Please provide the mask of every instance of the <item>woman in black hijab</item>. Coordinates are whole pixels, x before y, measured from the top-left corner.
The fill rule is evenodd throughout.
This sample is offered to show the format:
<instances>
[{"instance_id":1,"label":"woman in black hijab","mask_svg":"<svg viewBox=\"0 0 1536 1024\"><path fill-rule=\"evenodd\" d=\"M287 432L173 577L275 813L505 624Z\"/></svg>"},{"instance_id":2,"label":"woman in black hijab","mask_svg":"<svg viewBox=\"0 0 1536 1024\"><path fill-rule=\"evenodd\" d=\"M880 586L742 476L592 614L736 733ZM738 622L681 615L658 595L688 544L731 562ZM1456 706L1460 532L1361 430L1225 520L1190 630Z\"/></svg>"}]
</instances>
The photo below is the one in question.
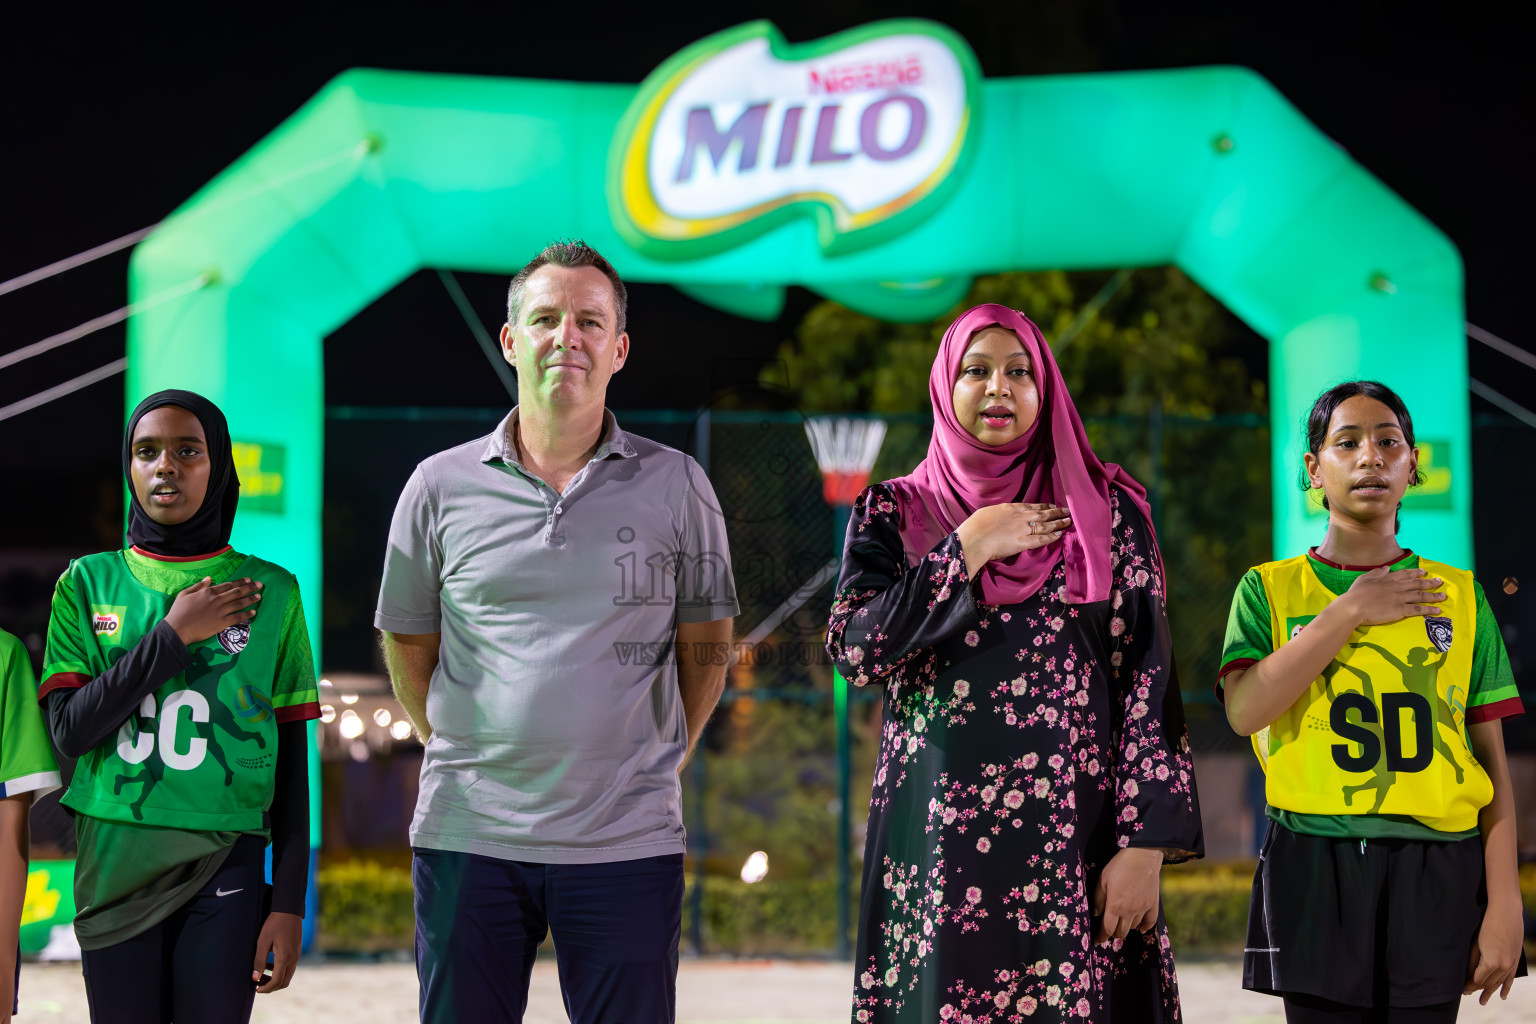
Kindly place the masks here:
<instances>
[{"instance_id":1,"label":"woman in black hijab","mask_svg":"<svg viewBox=\"0 0 1536 1024\"><path fill-rule=\"evenodd\" d=\"M215 404L190 391L162 391L142 401L130 417L122 448L130 497L126 548L75 559L55 587L41 695L56 746L79 761L63 804L76 816L76 922L94 1022L248 1021L255 993L283 989L292 976L299 949L308 865L308 720L319 716L313 664L296 580L282 567L235 551L229 543L240 491L227 422ZM271 894L264 880L264 849L273 842ZM269 977L263 977L269 952L276 958Z\"/></svg>"}]
</instances>

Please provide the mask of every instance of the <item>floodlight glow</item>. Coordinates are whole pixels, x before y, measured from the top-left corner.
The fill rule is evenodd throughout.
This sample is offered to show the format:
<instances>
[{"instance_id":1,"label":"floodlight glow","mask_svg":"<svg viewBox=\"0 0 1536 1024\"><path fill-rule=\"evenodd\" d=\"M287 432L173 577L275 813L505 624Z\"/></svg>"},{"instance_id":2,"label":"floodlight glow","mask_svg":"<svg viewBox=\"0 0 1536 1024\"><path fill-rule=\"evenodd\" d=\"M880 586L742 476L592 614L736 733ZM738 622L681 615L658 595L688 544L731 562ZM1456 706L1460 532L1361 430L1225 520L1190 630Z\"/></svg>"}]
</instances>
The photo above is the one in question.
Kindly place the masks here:
<instances>
[{"instance_id":1,"label":"floodlight glow","mask_svg":"<svg viewBox=\"0 0 1536 1024\"><path fill-rule=\"evenodd\" d=\"M343 714L339 727L340 734L347 739L356 739L364 732L365 726L362 719L349 711Z\"/></svg>"},{"instance_id":2,"label":"floodlight glow","mask_svg":"<svg viewBox=\"0 0 1536 1024\"><path fill-rule=\"evenodd\" d=\"M354 694L344 694L340 696L341 702L349 705L357 703L359 699L358 695Z\"/></svg>"},{"instance_id":3,"label":"floodlight glow","mask_svg":"<svg viewBox=\"0 0 1536 1024\"><path fill-rule=\"evenodd\" d=\"M768 873L768 855L762 851L757 851L750 855L741 869L740 876L742 881L749 884L753 884L762 881Z\"/></svg>"},{"instance_id":4,"label":"floodlight glow","mask_svg":"<svg viewBox=\"0 0 1536 1024\"><path fill-rule=\"evenodd\" d=\"M336 717L336 710L331 704L322 705L320 719L323 723L328 724L332 722Z\"/></svg>"},{"instance_id":5,"label":"floodlight glow","mask_svg":"<svg viewBox=\"0 0 1536 1024\"><path fill-rule=\"evenodd\" d=\"M406 740L411 734L412 728L409 722L404 719L400 719L393 722L389 730L391 735L395 740L402 741Z\"/></svg>"},{"instance_id":6,"label":"floodlight glow","mask_svg":"<svg viewBox=\"0 0 1536 1024\"><path fill-rule=\"evenodd\" d=\"M378 708L374 713L372 717L375 724L381 727L386 727L390 724L392 717L390 712L384 708Z\"/></svg>"}]
</instances>

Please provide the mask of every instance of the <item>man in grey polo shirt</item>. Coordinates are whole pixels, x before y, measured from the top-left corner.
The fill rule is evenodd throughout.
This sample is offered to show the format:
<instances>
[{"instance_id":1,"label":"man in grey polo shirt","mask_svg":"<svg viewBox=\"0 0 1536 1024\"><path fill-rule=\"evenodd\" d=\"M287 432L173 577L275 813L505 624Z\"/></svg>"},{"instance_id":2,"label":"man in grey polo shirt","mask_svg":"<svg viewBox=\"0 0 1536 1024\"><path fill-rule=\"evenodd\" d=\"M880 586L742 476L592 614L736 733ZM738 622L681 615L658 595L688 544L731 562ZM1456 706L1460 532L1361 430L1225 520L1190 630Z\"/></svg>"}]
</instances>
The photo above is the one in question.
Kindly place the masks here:
<instances>
[{"instance_id":1,"label":"man in grey polo shirt","mask_svg":"<svg viewBox=\"0 0 1536 1024\"><path fill-rule=\"evenodd\" d=\"M505 357L518 371L518 404L490 435L422 461L405 486L392 523L376 620L395 692L426 743L412 837L421 1018L425 1022L520 1022L536 947L553 931L563 992L573 1021L673 1021L685 839L677 774L724 687L724 652L736 611L725 529L712 489L696 462L679 452L624 432L604 405L607 383L628 357L624 286L607 261L581 242L551 244L512 279L501 342Z\"/></svg>"}]
</instances>

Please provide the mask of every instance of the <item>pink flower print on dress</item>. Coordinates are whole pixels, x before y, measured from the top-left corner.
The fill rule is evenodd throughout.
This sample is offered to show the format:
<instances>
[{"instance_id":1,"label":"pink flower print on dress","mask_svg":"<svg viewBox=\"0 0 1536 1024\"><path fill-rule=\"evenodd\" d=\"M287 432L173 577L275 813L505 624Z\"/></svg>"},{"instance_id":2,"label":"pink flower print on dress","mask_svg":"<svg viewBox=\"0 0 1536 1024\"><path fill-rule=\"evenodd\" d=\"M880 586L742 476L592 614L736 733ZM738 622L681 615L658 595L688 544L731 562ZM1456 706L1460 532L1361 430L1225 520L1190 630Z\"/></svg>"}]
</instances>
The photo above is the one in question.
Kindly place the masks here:
<instances>
[{"instance_id":1,"label":"pink flower print on dress","mask_svg":"<svg viewBox=\"0 0 1536 1024\"><path fill-rule=\"evenodd\" d=\"M991 845L991 841L988 837L984 836L979 838L976 845L979 852L985 853L990 851Z\"/></svg>"},{"instance_id":2,"label":"pink flower print on dress","mask_svg":"<svg viewBox=\"0 0 1536 1024\"><path fill-rule=\"evenodd\" d=\"M967 888L966 899L968 903L973 905L980 902L982 895L981 888L974 886Z\"/></svg>"},{"instance_id":3,"label":"pink flower print on dress","mask_svg":"<svg viewBox=\"0 0 1536 1024\"><path fill-rule=\"evenodd\" d=\"M1006 807L1010 809L1017 809L1023 805L1025 797L1024 793L1017 789L1013 789L1004 795L1003 801Z\"/></svg>"},{"instance_id":4,"label":"pink flower print on dress","mask_svg":"<svg viewBox=\"0 0 1536 1024\"><path fill-rule=\"evenodd\" d=\"M963 700L969 695L970 689L970 684L965 680L956 680L953 688L954 698Z\"/></svg>"},{"instance_id":5,"label":"pink flower print on dress","mask_svg":"<svg viewBox=\"0 0 1536 1024\"><path fill-rule=\"evenodd\" d=\"M1035 1014L1038 1006L1037 1000L1033 996L1025 995L1016 1000L1015 1005L1019 1012L1026 1016L1031 1016Z\"/></svg>"},{"instance_id":6,"label":"pink flower print on dress","mask_svg":"<svg viewBox=\"0 0 1536 1024\"><path fill-rule=\"evenodd\" d=\"M964 637L964 641L968 646L975 647L979 644L979 633L975 630L969 630Z\"/></svg>"},{"instance_id":7,"label":"pink flower print on dress","mask_svg":"<svg viewBox=\"0 0 1536 1024\"><path fill-rule=\"evenodd\" d=\"M1111 618L1110 629L1111 636L1120 636L1125 632L1126 625L1123 619L1118 617Z\"/></svg>"},{"instance_id":8,"label":"pink flower print on dress","mask_svg":"<svg viewBox=\"0 0 1536 1024\"><path fill-rule=\"evenodd\" d=\"M1028 770L1032 770L1038 765L1039 761L1038 753L1033 752L1028 752L1020 761L1021 766Z\"/></svg>"}]
</instances>

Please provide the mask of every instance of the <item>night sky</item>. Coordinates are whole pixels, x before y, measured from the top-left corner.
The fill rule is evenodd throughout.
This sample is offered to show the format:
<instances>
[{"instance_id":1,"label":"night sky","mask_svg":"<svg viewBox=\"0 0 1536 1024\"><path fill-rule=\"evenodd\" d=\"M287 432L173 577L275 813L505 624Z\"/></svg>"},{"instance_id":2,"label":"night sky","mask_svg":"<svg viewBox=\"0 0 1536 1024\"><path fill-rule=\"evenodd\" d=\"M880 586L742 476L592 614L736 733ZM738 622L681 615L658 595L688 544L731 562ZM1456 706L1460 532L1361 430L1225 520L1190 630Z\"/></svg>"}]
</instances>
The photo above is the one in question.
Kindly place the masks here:
<instances>
[{"instance_id":1,"label":"night sky","mask_svg":"<svg viewBox=\"0 0 1536 1024\"><path fill-rule=\"evenodd\" d=\"M792 42L810 40L881 17L922 16L948 23L970 40L988 77L1236 63L1259 70L1326 133L1450 236L1464 254L1468 319L1527 349L1536 348L1519 307L1530 295L1532 72L1525 35L1480 4L1440 6L1435 17L1406 15L1406 5L1338 4L1301 13L1298 6L1219 3L1155 5L1120 0L900 3L822 0L771 5L635 4L617 10L590 4L279 5L189 6L181 14L93 13L74 5L31 5L24 30L13 23L0 40L0 93L6 100L0 281L157 221L289 115L336 73L353 66L636 83L663 58L706 34L757 16L773 20ZM115 523L122 385L121 376L0 424L8 486L0 518L8 549L80 553L110 545ZM328 403L505 406L507 398L434 274L417 274L336 334L327 347ZM699 306L664 285L636 287L630 319L638 357L649 333L681 338L664 355L635 358L610 393L614 408L693 407L771 354L815 298L797 290L779 323L754 325ZM0 351L10 350L119 307L125 300L125 253L0 299ZM1479 552L1528 546L1510 509L1529 506L1529 429L1519 428L1496 453L1479 454ZM0 406L122 356L125 332L119 326L0 373ZM1473 343L1471 374L1536 409L1536 372ZM464 274L465 287L487 325L499 324L504 280ZM738 362L722 371L717 355L726 345ZM1496 493L1503 516L1484 508ZM1474 398L1474 414L1494 411Z\"/></svg>"}]
</instances>

